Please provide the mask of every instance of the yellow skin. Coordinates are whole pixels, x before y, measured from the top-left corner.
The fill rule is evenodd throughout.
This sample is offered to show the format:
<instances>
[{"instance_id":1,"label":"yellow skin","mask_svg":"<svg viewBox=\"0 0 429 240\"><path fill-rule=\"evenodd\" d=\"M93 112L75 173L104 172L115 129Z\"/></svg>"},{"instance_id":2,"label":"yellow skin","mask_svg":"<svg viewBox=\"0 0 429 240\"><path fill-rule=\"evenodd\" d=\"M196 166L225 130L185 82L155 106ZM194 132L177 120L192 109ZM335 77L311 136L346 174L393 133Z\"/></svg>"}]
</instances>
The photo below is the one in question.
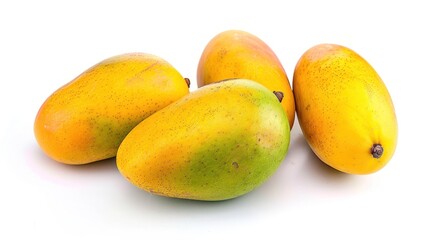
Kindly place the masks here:
<instances>
[{"instance_id":1,"label":"yellow skin","mask_svg":"<svg viewBox=\"0 0 429 240\"><path fill-rule=\"evenodd\" d=\"M314 47L305 52L296 65L293 82L293 87L296 103L297 117L304 135L311 148L320 159L337 170L353 174L368 174L379 170L390 160L395 151L397 140L397 122L394 107L388 91L382 80L373 68L363 58L353 51L345 47L331 44L322 44ZM374 144L380 144L383 149L382 156L378 158L377 153L373 154L380 147L373 148Z\"/></svg>"},{"instance_id":2,"label":"yellow skin","mask_svg":"<svg viewBox=\"0 0 429 240\"><path fill-rule=\"evenodd\" d=\"M132 128L150 115L181 97L189 93L187 83L177 70L164 60L156 56L142 53L133 53L116 56L105 60L87 70L70 82L53 93L42 105L35 120L34 127L35 136L40 146L47 155L56 161L68 164L83 164L114 157L121 142Z\"/></svg>"},{"instance_id":3,"label":"yellow skin","mask_svg":"<svg viewBox=\"0 0 429 240\"><path fill-rule=\"evenodd\" d=\"M199 62L197 74L197 79L199 87L212 83L234 78L243 78L253 80L263 85L272 91L279 91L283 93L284 97L281 103L288 117L290 127L292 128L295 116L295 105L293 95L288 78L284 69L278 58L268 45L254 35L243 31L235 30L230 30L221 33L214 37L207 45L203 52Z\"/></svg>"},{"instance_id":4,"label":"yellow skin","mask_svg":"<svg viewBox=\"0 0 429 240\"><path fill-rule=\"evenodd\" d=\"M249 192L269 178L283 161L288 149L290 129L288 123L287 117L280 103L273 93L263 86L250 80L231 80L205 86L180 99L144 120L131 131L121 144L117 156L117 166L122 175L136 186L154 194L170 197L213 201L233 198Z\"/></svg>"}]
</instances>

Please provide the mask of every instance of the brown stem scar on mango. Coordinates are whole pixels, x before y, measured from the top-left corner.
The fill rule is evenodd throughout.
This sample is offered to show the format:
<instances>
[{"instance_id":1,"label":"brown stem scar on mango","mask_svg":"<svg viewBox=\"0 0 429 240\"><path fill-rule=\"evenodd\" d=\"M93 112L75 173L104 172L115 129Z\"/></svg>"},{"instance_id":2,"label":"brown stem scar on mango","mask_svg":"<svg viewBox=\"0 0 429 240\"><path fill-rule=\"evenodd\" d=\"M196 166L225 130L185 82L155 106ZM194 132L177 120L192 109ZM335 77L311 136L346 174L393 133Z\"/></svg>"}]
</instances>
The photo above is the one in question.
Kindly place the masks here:
<instances>
[{"instance_id":1,"label":"brown stem scar on mango","mask_svg":"<svg viewBox=\"0 0 429 240\"><path fill-rule=\"evenodd\" d=\"M273 92L278 99L280 103L281 102L282 102L284 95L281 91L273 91Z\"/></svg>"},{"instance_id":2,"label":"brown stem scar on mango","mask_svg":"<svg viewBox=\"0 0 429 240\"><path fill-rule=\"evenodd\" d=\"M185 81L188 87L189 88L191 84L190 79L188 78L184 78Z\"/></svg>"},{"instance_id":3,"label":"brown stem scar on mango","mask_svg":"<svg viewBox=\"0 0 429 240\"><path fill-rule=\"evenodd\" d=\"M383 152L383 146L382 148L381 144L374 144L371 148L371 153L374 158L380 158L382 156Z\"/></svg>"}]
</instances>

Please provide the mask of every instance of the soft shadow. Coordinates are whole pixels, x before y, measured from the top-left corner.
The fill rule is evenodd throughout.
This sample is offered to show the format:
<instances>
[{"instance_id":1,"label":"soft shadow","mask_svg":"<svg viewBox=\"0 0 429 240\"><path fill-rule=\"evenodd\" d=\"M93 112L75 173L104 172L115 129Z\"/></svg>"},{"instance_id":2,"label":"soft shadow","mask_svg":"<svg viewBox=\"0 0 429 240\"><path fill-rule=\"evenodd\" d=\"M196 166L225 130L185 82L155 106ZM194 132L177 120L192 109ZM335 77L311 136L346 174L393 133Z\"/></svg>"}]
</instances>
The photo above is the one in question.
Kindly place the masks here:
<instances>
[{"instance_id":1,"label":"soft shadow","mask_svg":"<svg viewBox=\"0 0 429 240\"><path fill-rule=\"evenodd\" d=\"M255 214L260 208L256 207L252 208L249 199L251 203L251 196L246 195L227 200L219 201L206 201L172 198L152 194L136 187L129 183L124 181L120 187L122 196L121 203L126 204L129 210L145 213L145 217L152 216L156 218L167 219L186 219L194 221L201 218L207 220L211 219L215 216L222 216L227 218L232 215Z\"/></svg>"},{"instance_id":2,"label":"soft shadow","mask_svg":"<svg viewBox=\"0 0 429 240\"><path fill-rule=\"evenodd\" d=\"M245 197L242 196L232 199L220 201L204 201L165 197L152 194L136 187L124 179L120 174L116 165L116 157L82 165L69 165L58 162L50 158L36 145L27 146L26 157L27 164L34 173L48 179L59 182L66 182L79 179L81 180L84 176L93 177L99 175L119 175L122 181L114 184L119 186L121 194L129 195L129 198L137 204L142 204L148 206L143 202L150 202L153 204L169 208L196 208L207 209L207 207L215 207L221 205L229 205L236 201L236 199L241 199ZM79 178L75 178L77 174Z\"/></svg>"},{"instance_id":3,"label":"soft shadow","mask_svg":"<svg viewBox=\"0 0 429 240\"><path fill-rule=\"evenodd\" d=\"M295 161L302 161L303 165L303 170L307 171L308 173L313 175L319 178L323 178L324 180L333 181L341 181L350 178L351 175L342 172L337 170L326 164L320 159L317 156L312 150L306 141L304 135L300 134L296 136L293 144L293 148L297 149L300 153L301 159Z\"/></svg>"},{"instance_id":4,"label":"soft shadow","mask_svg":"<svg viewBox=\"0 0 429 240\"><path fill-rule=\"evenodd\" d=\"M132 195L132 198L136 197L142 200L155 201L159 204L164 204L169 206L178 207L204 207L211 206L226 205L233 204L240 199L246 199L247 194L235 198L229 199L216 201L212 201L196 200L190 199L174 198L153 194L138 188L134 186L130 183L123 183L129 185L127 190L127 194Z\"/></svg>"},{"instance_id":5,"label":"soft shadow","mask_svg":"<svg viewBox=\"0 0 429 240\"><path fill-rule=\"evenodd\" d=\"M55 167L72 170L72 171L76 170L81 171L103 171L108 170L114 168L116 168L115 163L115 157L102 160L90 163L79 165L71 165L58 162L50 158L37 146L33 145L30 150L34 153L33 157L28 159L28 161L38 161L38 163L36 164L51 165L51 167Z\"/></svg>"},{"instance_id":6,"label":"soft shadow","mask_svg":"<svg viewBox=\"0 0 429 240\"><path fill-rule=\"evenodd\" d=\"M25 146L25 158L26 164L33 173L46 180L56 183L72 183L72 181L82 181L91 179L95 176L117 174L118 170L117 170L115 158L111 158L91 163L80 165L69 165L58 162L50 158L36 145L32 145L30 146Z\"/></svg>"}]
</instances>

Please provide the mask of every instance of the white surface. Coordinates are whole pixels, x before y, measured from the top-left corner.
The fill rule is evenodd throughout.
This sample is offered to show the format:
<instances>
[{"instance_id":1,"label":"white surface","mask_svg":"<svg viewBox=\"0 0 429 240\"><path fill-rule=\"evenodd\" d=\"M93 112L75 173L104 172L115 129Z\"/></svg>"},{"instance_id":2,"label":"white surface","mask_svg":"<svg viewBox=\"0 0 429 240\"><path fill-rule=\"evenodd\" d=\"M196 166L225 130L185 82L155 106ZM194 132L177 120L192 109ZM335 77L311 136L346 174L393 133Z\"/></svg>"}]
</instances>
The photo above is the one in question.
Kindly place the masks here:
<instances>
[{"instance_id":1,"label":"white surface","mask_svg":"<svg viewBox=\"0 0 429 240\"><path fill-rule=\"evenodd\" d=\"M292 239L388 239L395 237L402 239L428 239L428 202L429 164L427 140L428 129L427 104L428 61L427 8L416 1L379 1L347 3L343 1L294 1L278 4L283 1L230 1L196 2L183 1L126 1L91 3L47 1L1 1L0 6L0 70L1 75L0 100L0 147L2 155L0 169L0 239L39 239L58 239L129 238L150 239L164 238L179 239L277 238ZM342 174L321 163L311 152L302 135L297 120L293 129L290 150L285 160L272 178L258 189L240 198L222 202L204 202L170 199L154 196L136 188L124 180L117 170L113 159L83 166L66 166L50 160L41 152L34 139L32 125L38 108L51 93L97 62L117 54L140 51L156 54L169 61L184 75L192 79L192 89L196 88L196 70L200 54L207 43L215 34L228 29L242 29L259 36L274 50L282 62L291 81L295 65L302 53L315 44L327 42L341 44L352 48L369 61L385 81L395 104L399 126L399 140L396 153L390 163L379 172L364 177Z\"/></svg>"}]
</instances>

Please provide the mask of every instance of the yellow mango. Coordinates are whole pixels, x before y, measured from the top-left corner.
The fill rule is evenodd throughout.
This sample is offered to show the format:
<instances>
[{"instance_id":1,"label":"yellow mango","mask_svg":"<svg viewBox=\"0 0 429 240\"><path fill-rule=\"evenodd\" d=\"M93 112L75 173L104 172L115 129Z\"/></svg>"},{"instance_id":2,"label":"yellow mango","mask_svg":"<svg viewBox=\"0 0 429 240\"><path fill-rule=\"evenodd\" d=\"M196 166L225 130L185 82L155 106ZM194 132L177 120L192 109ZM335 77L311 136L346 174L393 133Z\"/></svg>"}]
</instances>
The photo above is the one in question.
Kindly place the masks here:
<instances>
[{"instance_id":1,"label":"yellow mango","mask_svg":"<svg viewBox=\"0 0 429 240\"><path fill-rule=\"evenodd\" d=\"M267 44L257 37L247 32L236 30L230 30L221 33L214 37L206 46L200 58L197 73L198 87L227 79L238 78L243 78L255 81L263 85L272 91L278 91L283 93L284 97L282 101L282 105L288 117L290 127L292 128L295 116L295 106L294 99L290 84L286 73L281 63L275 54Z\"/></svg>"},{"instance_id":2,"label":"yellow mango","mask_svg":"<svg viewBox=\"0 0 429 240\"><path fill-rule=\"evenodd\" d=\"M287 117L279 101L273 93L263 86L253 81L240 79L225 81L204 86L180 99L145 119L131 131L120 145L117 156L117 166L122 175L133 184L138 187L154 194L170 197L213 201L233 198L245 194L260 185L270 177L278 167L288 151L290 130Z\"/></svg>"},{"instance_id":3,"label":"yellow mango","mask_svg":"<svg viewBox=\"0 0 429 240\"><path fill-rule=\"evenodd\" d=\"M59 162L70 164L83 164L114 157L121 142L133 127L147 117L183 96L189 93L187 83L178 71L166 61L156 56L142 53L130 53L109 58L93 66L49 96L40 108L34 123L34 133L41 148L49 157Z\"/></svg>"},{"instance_id":4,"label":"yellow mango","mask_svg":"<svg viewBox=\"0 0 429 240\"><path fill-rule=\"evenodd\" d=\"M334 168L343 172L354 174L369 174L377 171L387 164L394 154L397 142L397 121L394 106L389 93L383 81L370 64L353 50L342 46L331 44L322 44L313 47L304 53L296 65L293 81L293 89L295 96L297 116L300 126L307 141L314 153L323 161Z\"/></svg>"}]
</instances>

